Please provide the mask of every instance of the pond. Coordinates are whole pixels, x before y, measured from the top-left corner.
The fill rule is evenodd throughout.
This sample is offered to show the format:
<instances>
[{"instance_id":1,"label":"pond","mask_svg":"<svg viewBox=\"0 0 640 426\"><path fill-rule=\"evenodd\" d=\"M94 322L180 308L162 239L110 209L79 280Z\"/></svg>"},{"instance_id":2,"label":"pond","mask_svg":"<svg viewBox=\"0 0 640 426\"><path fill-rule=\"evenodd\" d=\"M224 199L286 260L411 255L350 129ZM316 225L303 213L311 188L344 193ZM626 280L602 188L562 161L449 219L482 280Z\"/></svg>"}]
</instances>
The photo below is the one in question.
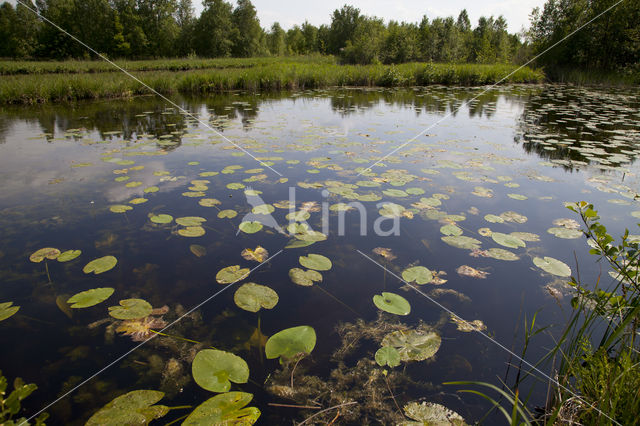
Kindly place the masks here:
<instances>
[{"instance_id":1,"label":"pond","mask_svg":"<svg viewBox=\"0 0 640 426\"><path fill-rule=\"evenodd\" d=\"M50 424L85 424L103 405L132 390L162 391L146 398L174 409L155 409L154 425L181 419L221 391L258 424L389 424L410 420L400 411L411 402L439 403L471 422L480 420L491 407L480 396L456 392L469 387L442 384L459 380L513 383L522 356L525 320L557 325L531 344L523 358L534 364L552 344L569 312L568 276L579 272L583 284L611 279L589 253L578 219L564 203L583 200L594 203L612 235L640 234L640 98L636 90L575 88L570 85L392 89L335 89L277 94L232 93L207 98L174 98L189 114L152 97L68 105L5 108L0 112L0 302L21 308L0 322L0 369L11 380L18 375L39 388L23 404L25 418L46 407ZM550 365L539 366L529 406L544 405Z\"/></svg>"}]
</instances>

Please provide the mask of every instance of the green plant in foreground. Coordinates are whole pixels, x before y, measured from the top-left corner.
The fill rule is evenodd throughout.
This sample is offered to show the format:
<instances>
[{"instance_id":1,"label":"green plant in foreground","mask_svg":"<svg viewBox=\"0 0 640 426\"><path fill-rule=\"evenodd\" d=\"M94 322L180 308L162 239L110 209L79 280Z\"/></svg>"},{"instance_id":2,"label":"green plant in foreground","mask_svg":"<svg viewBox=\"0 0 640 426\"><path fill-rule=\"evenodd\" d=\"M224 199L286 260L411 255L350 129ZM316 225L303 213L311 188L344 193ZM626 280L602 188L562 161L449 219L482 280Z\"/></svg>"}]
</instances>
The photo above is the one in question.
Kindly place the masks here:
<instances>
[{"instance_id":1,"label":"green plant in foreground","mask_svg":"<svg viewBox=\"0 0 640 426\"><path fill-rule=\"evenodd\" d=\"M538 422L550 425L559 424L636 424L640 406L640 349L637 338L640 324L639 237L630 234L628 228L617 242L606 230L592 204L583 201L566 205L569 209L580 215L592 254L597 256L609 266L608 274L614 281L606 287L601 287L601 277L591 286L583 285L579 276L570 278L569 284L574 290L574 296L571 301L572 313L556 344L536 365L549 361L559 362L551 385L553 392L547 402L544 415L537 418ZM526 377L533 375L533 371L523 372L521 364L513 391L501 389L491 384L478 382L453 382L448 384L484 386L499 394L501 399L496 400L479 391L471 390L460 391L477 394L490 401L508 420L511 425L530 424L535 418L518 396L518 390ZM533 322L526 330L526 343L543 329L534 331ZM511 413L503 407L504 400L512 407Z\"/></svg>"},{"instance_id":2,"label":"green plant in foreground","mask_svg":"<svg viewBox=\"0 0 640 426\"><path fill-rule=\"evenodd\" d=\"M7 395L8 389L8 382L0 370L0 425L5 426L23 425L25 426L29 425L24 417L13 419L21 410L21 402L37 389L36 384L25 384L21 378L15 378L13 385L13 391ZM48 417L48 413L41 413L35 420L35 426L45 425L45 421Z\"/></svg>"}]
</instances>

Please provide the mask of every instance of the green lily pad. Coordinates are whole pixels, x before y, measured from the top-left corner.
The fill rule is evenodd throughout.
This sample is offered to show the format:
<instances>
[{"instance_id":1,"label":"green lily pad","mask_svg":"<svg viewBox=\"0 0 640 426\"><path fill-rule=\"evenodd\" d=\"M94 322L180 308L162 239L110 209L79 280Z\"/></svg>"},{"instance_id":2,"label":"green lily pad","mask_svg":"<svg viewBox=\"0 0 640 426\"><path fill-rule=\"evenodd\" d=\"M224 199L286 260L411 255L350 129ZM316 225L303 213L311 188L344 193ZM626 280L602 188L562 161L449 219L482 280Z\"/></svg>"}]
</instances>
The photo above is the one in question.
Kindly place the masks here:
<instances>
[{"instance_id":1,"label":"green lily pad","mask_svg":"<svg viewBox=\"0 0 640 426\"><path fill-rule=\"evenodd\" d=\"M234 210L228 209L227 210L223 210L218 213L218 218L228 218L230 219L236 217L238 213Z\"/></svg>"},{"instance_id":2,"label":"green lily pad","mask_svg":"<svg viewBox=\"0 0 640 426\"><path fill-rule=\"evenodd\" d=\"M249 275L250 270L247 268L242 268L238 265L232 265L224 268L219 271L216 276L216 281L221 284L229 284L234 283L245 278Z\"/></svg>"},{"instance_id":3,"label":"green lily pad","mask_svg":"<svg viewBox=\"0 0 640 426\"><path fill-rule=\"evenodd\" d=\"M534 257L533 262L536 266L553 275L564 277L569 277L571 274L571 269L568 265L561 261L551 257L546 257L542 258L538 257Z\"/></svg>"},{"instance_id":4,"label":"green lily pad","mask_svg":"<svg viewBox=\"0 0 640 426\"><path fill-rule=\"evenodd\" d=\"M275 307L279 300L278 294L271 288L253 283L245 283L234 293L234 301L238 307L250 312L257 312L262 308L267 309L271 309Z\"/></svg>"},{"instance_id":5,"label":"green lily pad","mask_svg":"<svg viewBox=\"0 0 640 426\"><path fill-rule=\"evenodd\" d=\"M17 313L20 308L20 306L12 306L14 302L3 302L5 303L0 303L0 321L6 320L7 319Z\"/></svg>"},{"instance_id":6,"label":"green lily pad","mask_svg":"<svg viewBox=\"0 0 640 426\"><path fill-rule=\"evenodd\" d=\"M261 204L263 205L259 205L252 208L252 213L257 214L268 215L274 212L275 211L275 207L269 204Z\"/></svg>"},{"instance_id":7,"label":"green lily pad","mask_svg":"<svg viewBox=\"0 0 640 426\"><path fill-rule=\"evenodd\" d=\"M528 242L539 242L540 240L540 236L536 234L532 233L524 232L513 232L509 234L520 239L523 241Z\"/></svg>"},{"instance_id":8,"label":"green lily pad","mask_svg":"<svg viewBox=\"0 0 640 426\"><path fill-rule=\"evenodd\" d=\"M511 193L506 195L509 195L507 196L513 199L523 201L523 200L527 200L528 198L527 196L520 194Z\"/></svg>"},{"instance_id":9,"label":"green lily pad","mask_svg":"<svg viewBox=\"0 0 640 426\"><path fill-rule=\"evenodd\" d=\"M314 270L305 270L298 268L294 268L289 271L289 277L295 284L303 286L312 286L314 282L318 282L322 281L322 275L318 272Z\"/></svg>"},{"instance_id":10,"label":"green lily pad","mask_svg":"<svg viewBox=\"0 0 640 426\"><path fill-rule=\"evenodd\" d=\"M260 410L255 407L245 407L254 398L251 393L237 392L229 392L223 394L217 395L209 399L195 408L189 416L183 421L182 426L224 426L229 425L248 426L252 425L257 421L261 414Z\"/></svg>"},{"instance_id":11,"label":"green lily pad","mask_svg":"<svg viewBox=\"0 0 640 426\"><path fill-rule=\"evenodd\" d=\"M487 256L498 260L513 261L519 260L519 256L507 250L502 249L498 248L492 248L487 251Z\"/></svg>"},{"instance_id":12,"label":"green lily pad","mask_svg":"<svg viewBox=\"0 0 640 426\"><path fill-rule=\"evenodd\" d=\"M488 214L484 216L484 218L485 220L491 223L504 223L505 220L501 217L496 215L490 214Z\"/></svg>"},{"instance_id":13,"label":"green lily pad","mask_svg":"<svg viewBox=\"0 0 640 426\"><path fill-rule=\"evenodd\" d=\"M403 407L406 416L415 421L405 421L398 426L417 426L422 425L445 426L466 426L464 418L457 413L439 404L430 402L410 402Z\"/></svg>"},{"instance_id":14,"label":"green lily pad","mask_svg":"<svg viewBox=\"0 0 640 426\"><path fill-rule=\"evenodd\" d=\"M399 198L403 198L408 196L409 194L406 192L402 190L396 189L389 189L383 191L383 194L389 196Z\"/></svg>"},{"instance_id":15,"label":"green lily pad","mask_svg":"<svg viewBox=\"0 0 640 426\"><path fill-rule=\"evenodd\" d=\"M263 228L263 224L257 221L247 221L240 223L239 228L239 229L247 234L251 234L255 233L259 231Z\"/></svg>"},{"instance_id":16,"label":"green lily pad","mask_svg":"<svg viewBox=\"0 0 640 426\"><path fill-rule=\"evenodd\" d=\"M526 247L526 243L522 240L512 235L497 232L493 232L491 235L492 239L497 243L503 246L516 249L522 247Z\"/></svg>"},{"instance_id":17,"label":"green lily pad","mask_svg":"<svg viewBox=\"0 0 640 426\"><path fill-rule=\"evenodd\" d=\"M380 309L386 312L397 315L407 315L410 313L411 309L409 302L403 297L393 293L387 292L383 292L382 295L374 295L373 300L374 304Z\"/></svg>"},{"instance_id":18,"label":"green lily pad","mask_svg":"<svg viewBox=\"0 0 640 426\"><path fill-rule=\"evenodd\" d=\"M67 300L67 304L71 305L70 307L75 309L91 307L96 305L106 300L116 291L112 288L96 288L90 290L84 291L76 294Z\"/></svg>"},{"instance_id":19,"label":"green lily pad","mask_svg":"<svg viewBox=\"0 0 640 426\"><path fill-rule=\"evenodd\" d=\"M170 215L166 214L160 214L158 215L154 215L150 216L150 221L157 224L168 224L172 222L174 218Z\"/></svg>"},{"instance_id":20,"label":"green lily pad","mask_svg":"<svg viewBox=\"0 0 640 426\"><path fill-rule=\"evenodd\" d=\"M552 227L547 230L547 232L559 238L566 239L575 239L580 238L583 234L582 230L576 229L570 229L563 227Z\"/></svg>"},{"instance_id":21,"label":"green lily pad","mask_svg":"<svg viewBox=\"0 0 640 426\"><path fill-rule=\"evenodd\" d=\"M522 224L527 222L528 218L525 216L515 212L511 211L507 211L500 214L500 216L504 221L509 222Z\"/></svg>"},{"instance_id":22,"label":"green lily pad","mask_svg":"<svg viewBox=\"0 0 640 426\"><path fill-rule=\"evenodd\" d=\"M401 217L402 213L407 209L400 205L393 203L384 203L379 211L379 215L386 217L393 218L397 217Z\"/></svg>"},{"instance_id":23,"label":"green lily pad","mask_svg":"<svg viewBox=\"0 0 640 426\"><path fill-rule=\"evenodd\" d=\"M481 242L473 238L464 236L448 236L444 237L441 237L442 241L452 246L457 248L471 250L475 249L479 249L481 245Z\"/></svg>"},{"instance_id":24,"label":"green lily pad","mask_svg":"<svg viewBox=\"0 0 640 426\"><path fill-rule=\"evenodd\" d=\"M69 250L60 254L57 258L58 262L68 262L75 259L81 255L82 251L80 250Z\"/></svg>"},{"instance_id":25,"label":"green lily pad","mask_svg":"<svg viewBox=\"0 0 640 426\"><path fill-rule=\"evenodd\" d=\"M447 236L459 236L463 234L463 230L457 226L452 224L448 224L441 227L440 230L441 233Z\"/></svg>"},{"instance_id":26,"label":"green lily pad","mask_svg":"<svg viewBox=\"0 0 640 426\"><path fill-rule=\"evenodd\" d=\"M151 186L146 188L142 191L145 193L155 193L159 191L159 187L155 186Z\"/></svg>"},{"instance_id":27,"label":"green lily pad","mask_svg":"<svg viewBox=\"0 0 640 426\"><path fill-rule=\"evenodd\" d=\"M96 275L106 272L114 268L118 261L114 256L105 256L94 260L90 262L82 269L85 274L93 273Z\"/></svg>"},{"instance_id":28,"label":"green lily pad","mask_svg":"<svg viewBox=\"0 0 640 426\"><path fill-rule=\"evenodd\" d=\"M179 225L187 227L192 227L201 226L202 223L206 222L206 219L201 217L180 217L182 218L177 218L176 217L175 222Z\"/></svg>"},{"instance_id":29,"label":"green lily pad","mask_svg":"<svg viewBox=\"0 0 640 426\"><path fill-rule=\"evenodd\" d=\"M131 206L125 205L114 205L110 206L109 210L114 213L124 213L133 209Z\"/></svg>"},{"instance_id":30,"label":"green lily pad","mask_svg":"<svg viewBox=\"0 0 640 426\"><path fill-rule=\"evenodd\" d=\"M295 221L300 222L308 220L311 216L309 212L305 210L300 210L286 215L285 218L290 221Z\"/></svg>"},{"instance_id":31,"label":"green lily pad","mask_svg":"<svg viewBox=\"0 0 640 426\"><path fill-rule=\"evenodd\" d=\"M180 229L176 232L181 236L194 238L203 236L206 232L204 228L200 226L188 226L188 227L181 229Z\"/></svg>"},{"instance_id":32,"label":"green lily pad","mask_svg":"<svg viewBox=\"0 0 640 426\"><path fill-rule=\"evenodd\" d=\"M390 367L394 367L399 366L401 361L399 352L393 347L385 346L387 347L382 347L376 351L375 355L375 359L376 363L382 367L386 365Z\"/></svg>"},{"instance_id":33,"label":"green lily pad","mask_svg":"<svg viewBox=\"0 0 640 426\"><path fill-rule=\"evenodd\" d=\"M414 330L399 330L386 335L381 342L382 346L394 347L399 353L402 361L419 361L427 359L433 356L439 349L441 342L440 336L434 332L425 332Z\"/></svg>"},{"instance_id":34,"label":"green lily pad","mask_svg":"<svg viewBox=\"0 0 640 426\"><path fill-rule=\"evenodd\" d=\"M216 199L205 198L198 201L199 205L205 207L215 207L216 205L220 205L221 203L220 201Z\"/></svg>"},{"instance_id":35,"label":"green lily pad","mask_svg":"<svg viewBox=\"0 0 640 426\"><path fill-rule=\"evenodd\" d=\"M152 405L159 401L164 397L164 393L152 390L136 390L120 396L116 398L107 404L97 412L87 421L86 426L111 426L134 425L145 425L153 420L165 416L169 411L168 407L161 405Z\"/></svg>"},{"instance_id":36,"label":"green lily pad","mask_svg":"<svg viewBox=\"0 0 640 426\"><path fill-rule=\"evenodd\" d=\"M416 266L405 269L402 273L402 277L406 282L410 283L414 282L419 285L427 284L433 280L433 275L431 271L425 267L421 266Z\"/></svg>"},{"instance_id":37,"label":"green lily pad","mask_svg":"<svg viewBox=\"0 0 640 426\"><path fill-rule=\"evenodd\" d=\"M126 299L119 302L120 306L112 306L108 308L109 315L117 319L124 320L130 320L144 318L150 315L153 309L151 305L146 301L142 299Z\"/></svg>"},{"instance_id":38,"label":"green lily pad","mask_svg":"<svg viewBox=\"0 0 640 426\"><path fill-rule=\"evenodd\" d=\"M229 189L236 190L237 190L245 188L245 185L240 183L230 183L225 186Z\"/></svg>"},{"instance_id":39,"label":"green lily pad","mask_svg":"<svg viewBox=\"0 0 640 426\"><path fill-rule=\"evenodd\" d=\"M232 353L214 349L204 349L197 353L192 364L192 374L196 383L204 389L214 392L228 392L231 386L231 382L240 384L248 382L249 376L249 368L246 362L240 357Z\"/></svg>"},{"instance_id":40,"label":"green lily pad","mask_svg":"<svg viewBox=\"0 0 640 426\"><path fill-rule=\"evenodd\" d=\"M318 271L327 271L332 268L332 264L331 260L324 256L317 254L310 254L307 256L300 256L299 261L301 265L309 269L312 269Z\"/></svg>"},{"instance_id":41,"label":"green lily pad","mask_svg":"<svg viewBox=\"0 0 640 426\"><path fill-rule=\"evenodd\" d=\"M61 253L59 249L53 248L43 248L38 250L31 255L29 259L31 262L38 263L42 262L45 259L54 260L58 258Z\"/></svg>"},{"instance_id":42,"label":"green lily pad","mask_svg":"<svg viewBox=\"0 0 640 426\"><path fill-rule=\"evenodd\" d=\"M316 345L316 334L314 329L309 326L299 326L297 327L289 328L281 331L271 336L268 340L265 347L265 352L267 359L272 359L280 357L280 361L289 359L301 353L310 354Z\"/></svg>"}]
</instances>

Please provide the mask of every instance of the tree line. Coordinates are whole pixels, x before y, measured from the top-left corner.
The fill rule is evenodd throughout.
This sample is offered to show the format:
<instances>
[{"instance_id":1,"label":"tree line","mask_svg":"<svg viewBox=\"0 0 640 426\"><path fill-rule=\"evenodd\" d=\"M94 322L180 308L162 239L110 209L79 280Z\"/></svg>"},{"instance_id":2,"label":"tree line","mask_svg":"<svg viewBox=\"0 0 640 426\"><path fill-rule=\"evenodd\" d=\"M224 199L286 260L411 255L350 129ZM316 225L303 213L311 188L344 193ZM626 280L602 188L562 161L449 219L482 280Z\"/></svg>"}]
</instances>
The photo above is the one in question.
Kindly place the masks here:
<instances>
[{"instance_id":1,"label":"tree line","mask_svg":"<svg viewBox=\"0 0 640 426\"><path fill-rule=\"evenodd\" d=\"M544 7L533 11L531 30L518 34L509 34L505 17L481 17L473 27L466 10L462 10L457 17L433 18L424 17L417 23L390 21L386 23L381 18L365 15L357 8L346 5L332 13L330 23L318 26L305 22L286 31L276 22L268 30L261 27L255 7L250 0L237 0L235 5L223 0L204 0L201 15L195 16L192 0L34 0L21 0L44 16L98 51L110 57L133 59L197 56L202 57L238 57L325 54L337 55L342 62L360 64L423 61L465 63L522 63L537 53L542 52L613 4L615 0L549 0ZM590 24L589 29L580 32L543 57L540 64L581 65L603 68L638 65L640 57L640 2L626 1L608 14ZM90 52L52 26L43 22L24 6L5 3L0 6L0 57L61 59L74 58L90 58Z\"/></svg>"}]
</instances>

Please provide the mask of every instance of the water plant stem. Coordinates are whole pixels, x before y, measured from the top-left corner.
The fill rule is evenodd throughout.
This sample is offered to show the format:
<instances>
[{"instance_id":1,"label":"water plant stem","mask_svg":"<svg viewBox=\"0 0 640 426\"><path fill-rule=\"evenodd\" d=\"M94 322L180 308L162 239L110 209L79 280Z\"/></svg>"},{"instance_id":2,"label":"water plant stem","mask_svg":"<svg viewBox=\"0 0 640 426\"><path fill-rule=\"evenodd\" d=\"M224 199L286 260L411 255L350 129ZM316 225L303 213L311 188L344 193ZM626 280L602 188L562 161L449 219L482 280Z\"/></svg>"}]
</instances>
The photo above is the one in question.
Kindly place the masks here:
<instances>
[{"instance_id":1,"label":"water plant stem","mask_svg":"<svg viewBox=\"0 0 640 426\"><path fill-rule=\"evenodd\" d=\"M186 342L198 344L202 344L202 342L197 341L185 338L184 338L180 336L171 335L160 332L150 329L151 332L165 337L174 338L180 340L186 341Z\"/></svg>"},{"instance_id":2,"label":"water plant stem","mask_svg":"<svg viewBox=\"0 0 640 426\"><path fill-rule=\"evenodd\" d=\"M297 425L300 426L308 422L312 419L321 414L325 412L330 411L335 409L339 409L343 407L352 405L357 404L359 403L355 401L350 402L341 404L322 410L317 413L314 414L306 419L302 422Z\"/></svg>"},{"instance_id":3,"label":"water plant stem","mask_svg":"<svg viewBox=\"0 0 640 426\"><path fill-rule=\"evenodd\" d=\"M51 279L48 266L48 263L45 258L45 268L48 279L48 282L51 284L53 284Z\"/></svg>"}]
</instances>

